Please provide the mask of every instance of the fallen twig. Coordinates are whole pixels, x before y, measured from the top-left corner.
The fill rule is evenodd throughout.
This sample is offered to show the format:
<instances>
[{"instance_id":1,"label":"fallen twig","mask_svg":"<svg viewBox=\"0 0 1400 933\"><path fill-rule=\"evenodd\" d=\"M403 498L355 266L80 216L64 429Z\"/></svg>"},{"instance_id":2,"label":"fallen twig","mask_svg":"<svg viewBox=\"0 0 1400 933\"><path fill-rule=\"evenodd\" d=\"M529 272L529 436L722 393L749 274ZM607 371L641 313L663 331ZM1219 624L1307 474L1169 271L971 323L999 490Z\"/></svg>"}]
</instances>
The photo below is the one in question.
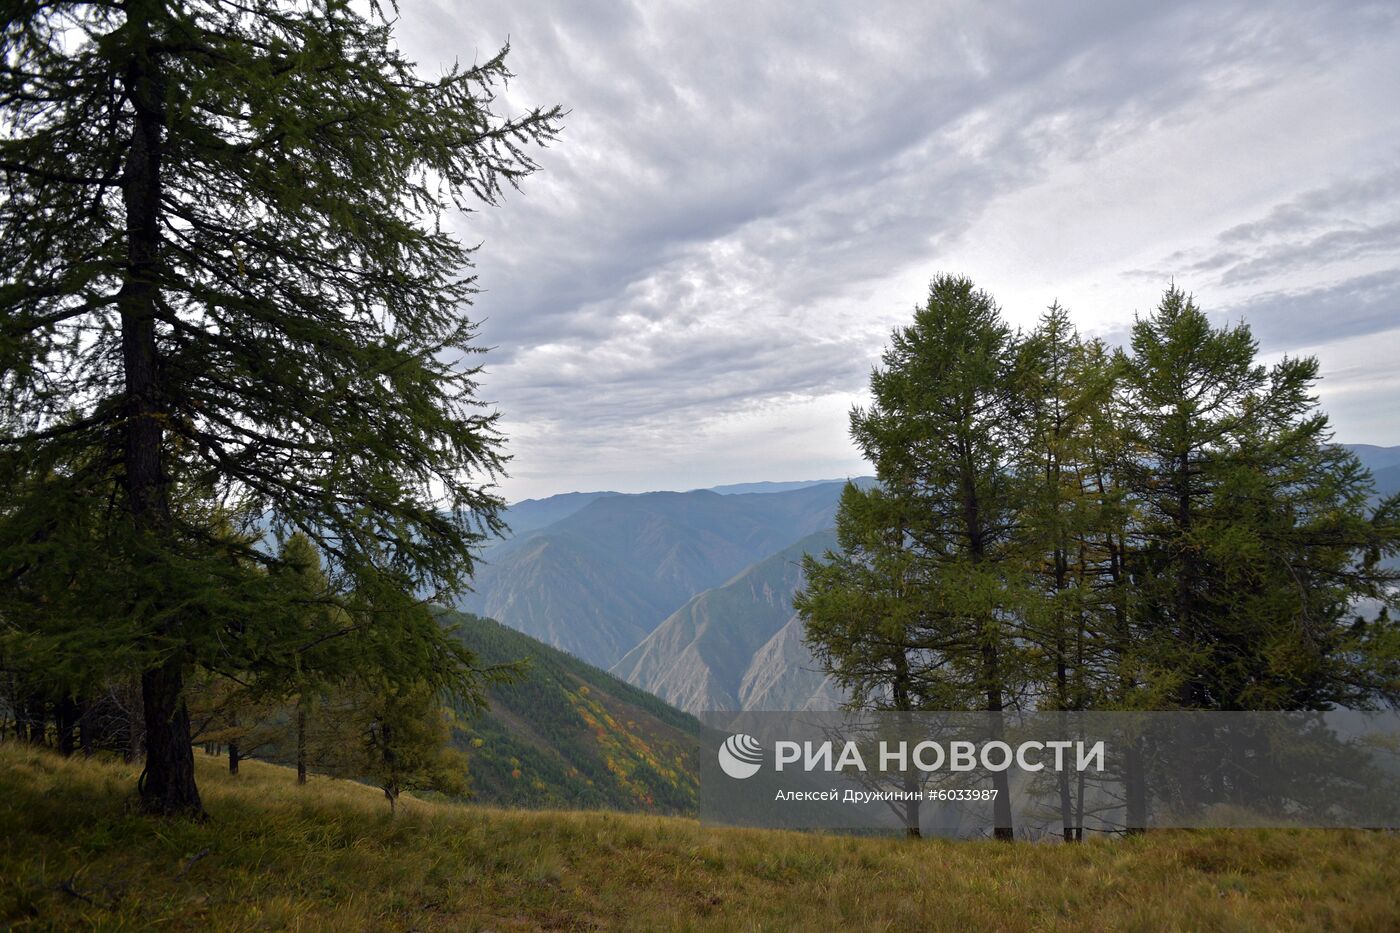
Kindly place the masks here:
<instances>
[{"instance_id":1,"label":"fallen twig","mask_svg":"<svg viewBox=\"0 0 1400 933\"><path fill-rule=\"evenodd\" d=\"M183 867L176 877L176 881L183 880L194 865L203 858L210 854L210 849L207 847L198 852L187 860Z\"/></svg>"}]
</instances>

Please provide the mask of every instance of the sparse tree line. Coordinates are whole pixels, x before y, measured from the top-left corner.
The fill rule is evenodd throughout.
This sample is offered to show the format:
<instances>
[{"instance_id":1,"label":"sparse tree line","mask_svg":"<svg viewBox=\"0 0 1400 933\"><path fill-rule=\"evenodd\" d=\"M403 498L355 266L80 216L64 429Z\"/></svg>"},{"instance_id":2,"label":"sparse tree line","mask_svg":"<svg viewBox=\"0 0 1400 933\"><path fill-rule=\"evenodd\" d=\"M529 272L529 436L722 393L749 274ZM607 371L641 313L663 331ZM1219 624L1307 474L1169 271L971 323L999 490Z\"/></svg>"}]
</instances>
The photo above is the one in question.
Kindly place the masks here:
<instances>
[{"instance_id":1,"label":"sparse tree line","mask_svg":"<svg viewBox=\"0 0 1400 933\"><path fill-rule=\"evenodd\" d=\"M851 436L877 470L877 488L846 487L838 513L839 552L805 559L806 588L796 599L811 650L860 708L900 710L1281 710L1391 707L1400 699L1400 629L1391 618L1400 579L1392 559L1400 550L1400 497L1378 500L1369 475L1353 454L1335 444L1315 396L1317 360L1289 357L1267 367L1257 363L1257 345L1245 323L1216 327L1187 294L1172 286L1154 311L1137 319L1124 349L1078 335L1065 309L1054 304L1030 333L1013 332L990 296L962 277L939 276L910 325L898 328L871 379L871 403L851 411ZM994 831L999 838L1013 838L1006 773L1000 772ZM1065 839L1081 837L1068 777L1060 785ZM1143 805L1128 784L1128 827L1143 826Z\"/></svg>"},{"instance_id":2,"label":"sparse tree line","mask_svg":"<svg viewBox=\"0 0 1400 933\"><path fill-rule=\"evenodd\" d=\"M303 640L282 665L266 663L250 670L201 669L185 684L190 740L210 754L226 754L229 772L237 774L243 759L255 757L295 766L295 782L305 784L311 772L363 780L381 788L392 809L405 788L461 794L467 791L466 758L453 746L453 706L427 680L391 676L374 658L355 655L364 646L342 636L373 621L355 618L374 609L337 596L322 570L320 556L306 535L293 534L280 549L275 570L284 600L277 622L300 633ZM51 747L64 755L110 753L135 762L146 754L146 725L139 671L122 671L93 657L86 671L26 658L25 645L43 645L38 633L11 626L0 663L0 739Z\"/></svg>"}]
</instances>

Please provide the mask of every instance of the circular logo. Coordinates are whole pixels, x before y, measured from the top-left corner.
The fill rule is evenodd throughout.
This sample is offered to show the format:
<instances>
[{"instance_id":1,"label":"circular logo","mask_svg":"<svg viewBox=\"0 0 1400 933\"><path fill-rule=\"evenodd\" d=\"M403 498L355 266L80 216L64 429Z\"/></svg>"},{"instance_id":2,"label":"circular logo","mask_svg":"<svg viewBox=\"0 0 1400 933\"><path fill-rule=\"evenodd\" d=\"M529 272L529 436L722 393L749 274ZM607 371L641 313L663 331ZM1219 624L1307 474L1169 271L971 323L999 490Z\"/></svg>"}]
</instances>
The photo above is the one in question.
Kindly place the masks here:
<instances>
[{"instance_id":1,"label":"circular logo","mask_svg":"<svg viewBox=\"0 0 1400 933\"><path fill-rule=\"evenodd\" d=\"M721 768L730 778L743 779L751 777L760 769L762 760L762 746L754 737L741 733L729 737L721 746L718 753L718 760Z\"/></svg>"}]
</instances>

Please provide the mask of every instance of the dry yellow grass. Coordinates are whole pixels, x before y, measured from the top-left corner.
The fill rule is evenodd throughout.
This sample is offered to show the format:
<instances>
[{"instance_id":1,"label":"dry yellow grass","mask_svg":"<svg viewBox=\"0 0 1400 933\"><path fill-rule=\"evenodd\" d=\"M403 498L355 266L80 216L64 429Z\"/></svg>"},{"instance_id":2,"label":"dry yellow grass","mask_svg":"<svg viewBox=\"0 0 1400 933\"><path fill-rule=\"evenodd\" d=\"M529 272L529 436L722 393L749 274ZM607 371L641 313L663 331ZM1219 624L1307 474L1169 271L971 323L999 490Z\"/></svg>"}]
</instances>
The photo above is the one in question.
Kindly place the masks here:
<instances>
[{"instance_id":1,"label":"dry yellow grass","mask_svg":"<svg viewBox=\"0 0 1400 933\"><path fill-rule=\"evenodd\" d=\"M654 929L971 929L1400 930L1400 838L1390 833L1311 831L1174 832L1070 846L869 839L716 828L681 819L589 812L519 812L410 799L395 819L375 789L320 778L300 789L287 769L252 761L231 778L218 760L197 756L209 822L149 821L131 808L135 770L112 762L69 760L12 744L0 748L0 923L19 929L377 930Z\"/></svg>"}]
</instances>

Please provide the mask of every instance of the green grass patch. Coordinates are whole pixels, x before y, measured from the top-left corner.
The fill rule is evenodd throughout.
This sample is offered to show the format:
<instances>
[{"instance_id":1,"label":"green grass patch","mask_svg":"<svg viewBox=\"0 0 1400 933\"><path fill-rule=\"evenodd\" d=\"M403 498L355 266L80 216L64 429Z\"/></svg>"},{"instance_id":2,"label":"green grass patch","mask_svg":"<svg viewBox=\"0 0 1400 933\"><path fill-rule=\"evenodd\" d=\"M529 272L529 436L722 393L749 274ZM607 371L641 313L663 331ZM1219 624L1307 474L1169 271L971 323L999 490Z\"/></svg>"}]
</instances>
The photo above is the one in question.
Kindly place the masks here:
<instances>
[{"instance_id":1,"label":"green grass patch","mask_svg":"<svg viewBox=\"0 0 1400 933\"><path fill-rule=\"evenodd\" d=\"M709 827L687 819L606 812L517 811L408 799L393 818L377 789L322 778L298 788L289 769L248 761L239 777L228 776L220 760L196 756L209 819L203 823L151 820L134 811L135 769L107 761L69 759L11 744L0 747L0 923L17 929L204 930L864 929L1393 930L1400 927L1400 838L1391 833L1348 831L1241 831L1161 832L1134 839L1095 840L1079 846L859 838Z\"/></svg>"}]
</instances>

